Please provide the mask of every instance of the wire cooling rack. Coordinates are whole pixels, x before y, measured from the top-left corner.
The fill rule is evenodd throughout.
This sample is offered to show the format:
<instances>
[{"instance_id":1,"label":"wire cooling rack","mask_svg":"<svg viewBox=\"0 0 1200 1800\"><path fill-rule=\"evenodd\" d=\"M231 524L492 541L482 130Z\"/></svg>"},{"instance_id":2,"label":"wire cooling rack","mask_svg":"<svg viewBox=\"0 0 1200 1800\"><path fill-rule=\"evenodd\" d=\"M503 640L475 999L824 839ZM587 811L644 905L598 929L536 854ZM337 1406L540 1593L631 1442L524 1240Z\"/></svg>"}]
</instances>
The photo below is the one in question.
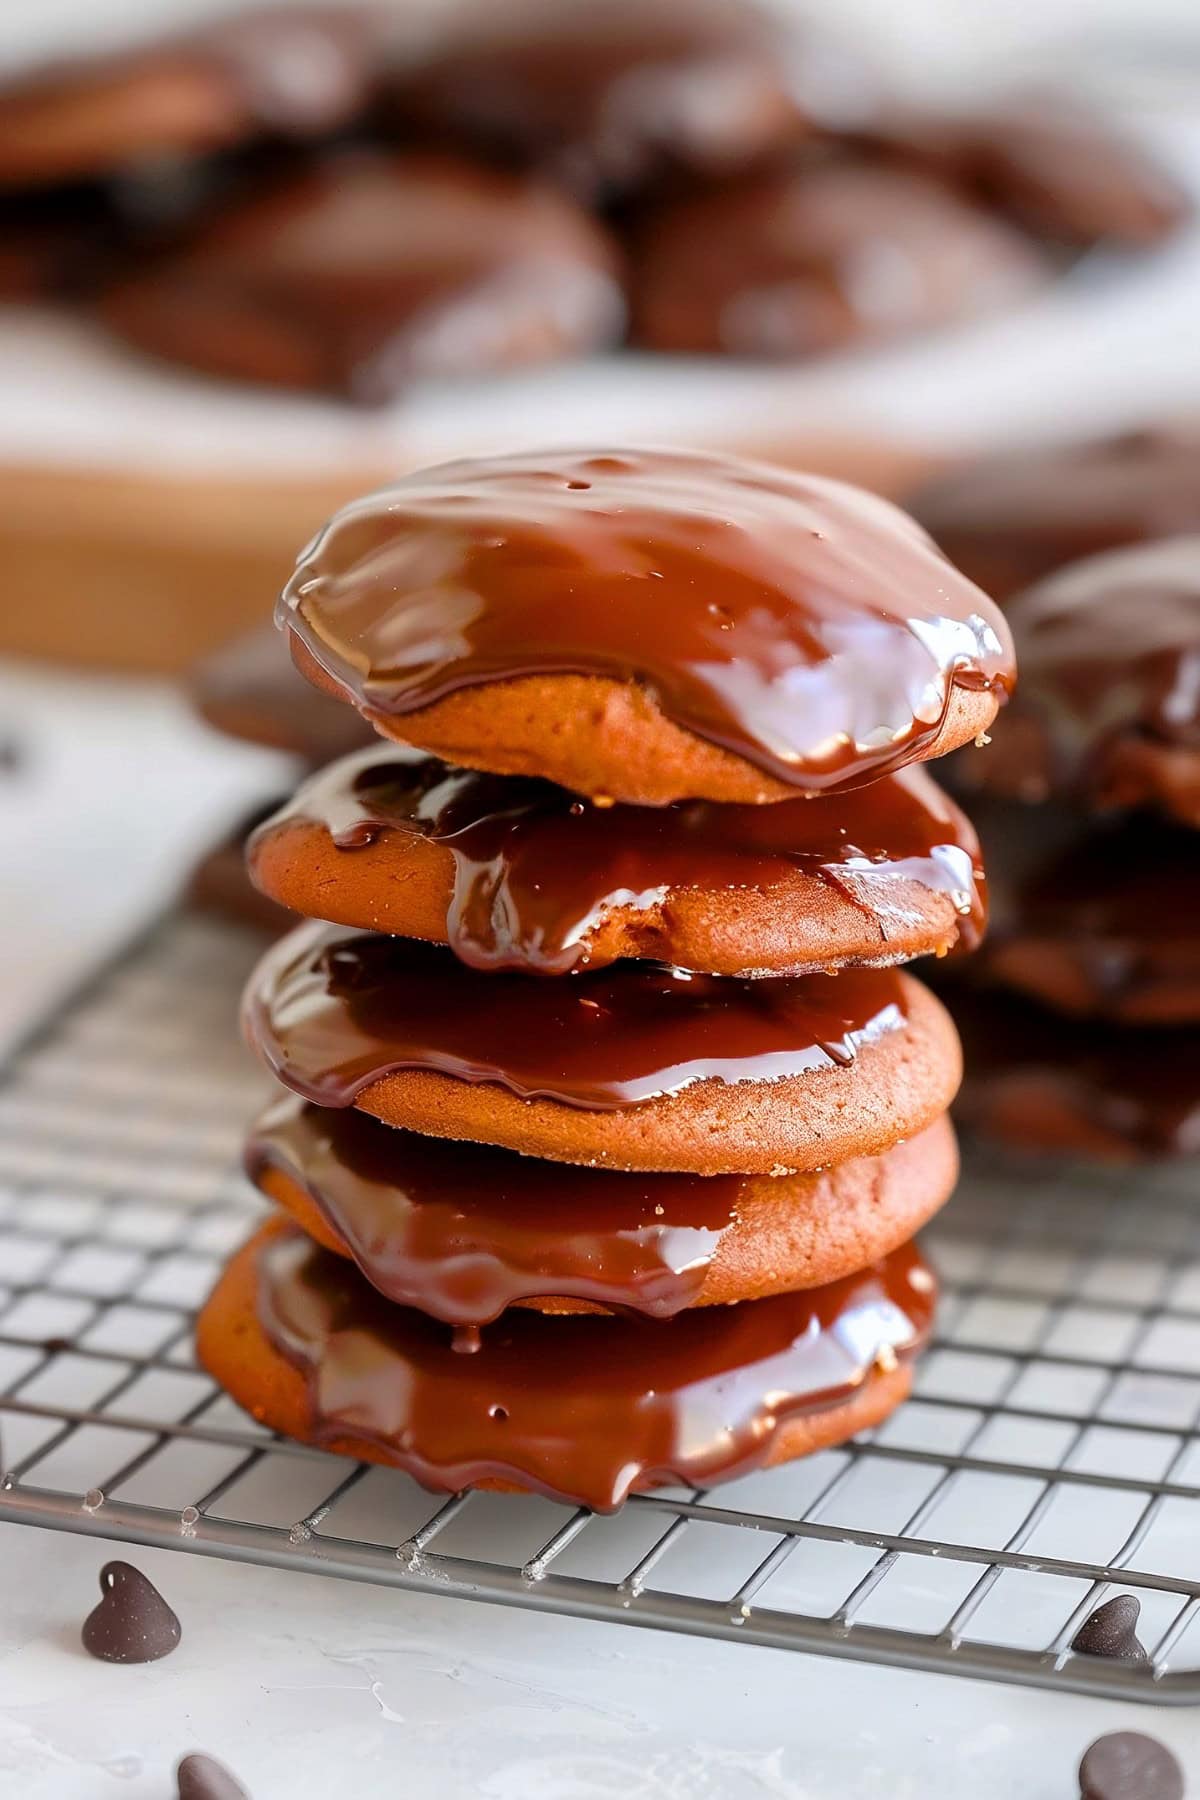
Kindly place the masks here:
<instances>
[{"instance_id":1,"label":"wire cooling rack","mask_svg":"<svg viewBox=\"0 0 1200 1800\"><path fill-rule=\"evenodd\" d=\"M919 1369L915 1398L882 1428L844 1448L711 1490L673 1489L633 1498L616 1518L600 1518L537 1498L475 1493L437 1501L398 1472L361 1466L276 1438L242 1415L193 1362L191 1314L258 1208L238 1169L239 1137L261 1081L234 1035L235 995L257 945L214 921L175 916L97 979L11 1061L0 1090L0 1519L378 1583L749 1642L1130 1699L1200 1701L1200 1183L1195 1166L1150 1174L1089 1170L1036 1175L969 1163L958 1198L928 1240L946 1287L938 1341ZM1148 1667L1072 1655L1077 1624L1114 1588L1139 1595Z\"/></svg>"}]
</instances>

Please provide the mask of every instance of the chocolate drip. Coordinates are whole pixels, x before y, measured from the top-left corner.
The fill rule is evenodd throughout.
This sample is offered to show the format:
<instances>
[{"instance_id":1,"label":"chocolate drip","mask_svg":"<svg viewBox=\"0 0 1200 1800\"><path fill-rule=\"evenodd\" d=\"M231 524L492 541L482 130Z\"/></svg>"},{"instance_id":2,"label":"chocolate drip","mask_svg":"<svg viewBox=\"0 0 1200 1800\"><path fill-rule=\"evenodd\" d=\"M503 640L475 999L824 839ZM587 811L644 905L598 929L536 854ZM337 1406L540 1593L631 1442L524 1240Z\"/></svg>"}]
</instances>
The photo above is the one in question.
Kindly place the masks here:
<instances>
[{"instance_id":1,"label":"chocolate drip","mask_svg":"<svg viewBox=\"0 0 1200 1800\"><path fill-rule=\"evenodd\" d=\"M280 602L278 619L368 716L415 713L462 688L534 674L584 674L645 683L669 719L803 792L853 786L917 759L937 734L956 686L1008 691L1014 668L1004 623L984 595L949 565L918 526L888 503L837 481L697 453L660 451L635 454L550 453L454 463L414 476L342 510L305 553Z\"/></svg>"},{"instance_id":2,"label":"chocolate drip","mask_svg":"<svg viewBox=\"0 0 1200 1800\"><path fill-rule=\"evenodd\" d=\"M570 1106L601 1111L630 1107L704 1081L770 1080L852 1063L860 1048L907 1022L903 978L889 969L757 981L696 975L652 963L622 963L581 980L549 982L510 973L481 978L439 946L308 923L271 948L251 978L243 1009L248 1039L285 1084L321 1106L348 1106L368 1086L396 1070L428 1069L472 1084L494 1082L525 1098L550 1098Z\"/></svg>"},{"instance_id":3,"label":"chocolate drip","mask_svg":"<svg viewBox=\"0 0 1200 1800\"><path fill-rule=\"evenodd\" d=\"M489 1479L513 1480L549 1495L604 1511L615 1509L635 1486L664 1479L703 1484L763 1465L781 1427L798 1415L830 1409L854 1395L874 1372L916 1352L930 1330L934 1305L934 1278L910 1245L856 1276L809 1292L687 1313L667 1323L592 1315L556 1320L518 1309L487 1329L475 1355L456 1355L447 1328L380 1297L345 1260L316 1248L298 1231L285 1227L257 1251L259 1322L269 1342L307 1378L312 1434L317 1441L366 1441L429 1487L454 1490Z\"/></svg>"},{"instance_id":4,"label":"chocolate drip","mask_svg":"<svg viewBox=\"0 0 1200 1800\"><path fill-rule=\"evenodd\" d=\"M434 1140L381 1124L362 1112L319 1109L290 1095L276 1101L258 1120L246 1149L250 1178L269 1188L269 1170L278 1171L310 1198L339 1235L374 1288L390 1299L457 1326L488 1324L518 1299L549 1295L572 1297L665 1319L694 1302L724 1233L734 1224L741 1177L629 1174L541 1162L503 1151Z\"/></svg>"},{"instance_id":5,"label":"chocolate drip","mask_svg":"<svg viewBox=\"0 0 1200 1800\"><path fill-rule=\"evenodd\" d=\"M599 807L547 782L458 770L414 750L374 750L349 757L317 775L255 835L260 841L294 820L320 824L342 850L365 847L388 833L418 834L449 849L454 859L453 904L446 921L449 943L459 959L478 969L524 969L559 974L593 963L591 932L617 907L644 911L662 902L672 888L768 888L799 872L837 888L879 922L886 946L889 921L912 920L910 885L949 896L960 917L959 940L968 950L978 945L986 918L976 837L962 813L919 768L901 771L853 793L760 806L685 802L665 807Z\"/></svg>"}]
</instances>

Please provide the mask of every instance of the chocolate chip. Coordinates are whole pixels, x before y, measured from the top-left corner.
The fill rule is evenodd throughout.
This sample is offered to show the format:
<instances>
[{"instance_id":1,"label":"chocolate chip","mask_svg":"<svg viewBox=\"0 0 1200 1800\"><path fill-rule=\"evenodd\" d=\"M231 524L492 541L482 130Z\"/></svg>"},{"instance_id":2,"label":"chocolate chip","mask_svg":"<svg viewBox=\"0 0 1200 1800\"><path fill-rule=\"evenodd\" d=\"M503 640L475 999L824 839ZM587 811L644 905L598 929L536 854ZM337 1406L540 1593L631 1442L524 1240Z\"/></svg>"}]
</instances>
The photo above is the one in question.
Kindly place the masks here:
<instances>
[{"instance_id":1,"label":"chocolate chip","mask_svg":"<svg viewBox=\"0 0 1200 1800\"><path fill-rule=\"evenodd\" d=\"M180 1643L181 1631L179 1620L147 1577L127 1563L116 1561L106 1564L100 1572L101 1601L85 1620L81 1635L84 1648L98 1659L120 1663L146 1663L167 1656Z\"/></svg>"},{"instance_id":2,"label":"chocolate chip","mask_svg":"<svg viewBox=\"0 0 1200 1800\"><path fill-rule=\"evenodd\" d=\"M1137 1664L1146 1664L1150 1658L1135 1633L1141 1609L1139 1599L1131 1594L1120 1594L1107 1601L1093 1611L1080 1627L1071 1643L1072 1650L1078 1653Z\"/></svg>"},{"instance_id":3,"label":"chocolate chip","mask_svg":"<svg viewBox=\"0 0 1200 1800\"><path fill-rule=\"evenodd\" d=\"M177 1768L178 1800L250 1800L247 1791L226 1768L214 1759L202 1753L191 1753L182 1759Z\"/></svg>"},{"instance_id":4,"label":"chocolate chip","mask_svg":"<svg viewBox=\"0 0 1200 1800\"><path fill-rule=\"evenodd\" d=\"M1120 1732L1100 1737L1085 1753L1079 1766L1080 1800L1183 1800L1184 1780L1180 1765L1167 1747L1153 1738L1134 1732Z\"/></svg>"}]
</instances>

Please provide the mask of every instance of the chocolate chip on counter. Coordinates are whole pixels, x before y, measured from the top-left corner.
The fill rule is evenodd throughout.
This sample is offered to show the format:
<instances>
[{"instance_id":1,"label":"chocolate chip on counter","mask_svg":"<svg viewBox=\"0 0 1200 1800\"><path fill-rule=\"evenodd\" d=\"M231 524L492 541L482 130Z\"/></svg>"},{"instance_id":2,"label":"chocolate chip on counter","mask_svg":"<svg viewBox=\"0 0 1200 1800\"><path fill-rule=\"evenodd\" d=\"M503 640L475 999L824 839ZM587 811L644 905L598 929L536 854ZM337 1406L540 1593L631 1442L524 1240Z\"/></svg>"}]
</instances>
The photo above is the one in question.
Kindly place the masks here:
<instances>
[{"instance_id":1,"label":"chocolate chip on counter","mask_svg":"<svg viewBox=\"0 0 1200 1800\"><path fill-rule=\"evenodd\" d=\"M169 1654L180 1642L181 1630L179 1619L146 1576L127 1563L116 1561L105 1564L100 1573L101 1601L85 1620L81 1635L84 1648L96 1658L112 1662L138 1664L157 1660Z\"/></svg>"},{"instance_id":2,"label":"chocolate chip on counter","mask_svg":"<svg viewBox=\"0 0 1200 1800\"><path fill-rule=\"evenodd\" d=\"M1078 1770L1081 1800L1184 1800L1184 1783L1182 1769L1171 1751L1157 1740L1136 1732L1119 1732L1104 1736L1095 1741L1084 1754Z\"/></svg>"},{"instance_id":3,"label":"chocolate chip on counter","mask_svg":"<svg viewBox=\"0 0 1200 1800\"><path fill-rule=\"evenodd\" d=\"M1121 1594L1113 1597L1095 1609L1084 1621L1072 1640L1071 1649L1076 1653L1144 1665L1150 1660L1136 1633L1142 1603L1133 1594Z\"/></svg>"},{"instance_id":4,"label":"chocolate chip on counter","mask_svg":"<svg viewBox=\"0 0 1200 1800\"><path fill-rule=\"evenodd\" d=\"M183 1758L177 1767L178 1800L250 1800L248 1792L226 1768L214 1759L202 1753L193 1752Z\"/></svg>"}]
</instances>

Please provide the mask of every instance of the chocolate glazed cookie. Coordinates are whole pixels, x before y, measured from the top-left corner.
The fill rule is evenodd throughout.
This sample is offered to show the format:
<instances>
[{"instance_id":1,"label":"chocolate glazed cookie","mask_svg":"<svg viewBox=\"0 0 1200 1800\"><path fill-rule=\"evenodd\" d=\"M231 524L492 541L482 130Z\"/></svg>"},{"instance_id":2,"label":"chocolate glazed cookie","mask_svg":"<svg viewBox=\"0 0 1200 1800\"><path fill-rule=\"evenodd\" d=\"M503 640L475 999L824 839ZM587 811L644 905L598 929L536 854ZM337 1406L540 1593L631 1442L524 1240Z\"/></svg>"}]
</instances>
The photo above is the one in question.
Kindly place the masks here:
<instances>
[{"instance_id":1,"label":"chocolate glazed cookie","mask_svg":"<svg viewBox=\"0 0 1200 1800\"><path fill-rule=\"evenodd\" d=\"M835 481L697 453L663 451L613 455L551 453L445 465L343 509L303 556L278 609L302 673L353 702L381 731L470 767L546 777L587 796L653 805L689 798L756 803L854 787L984 734L1014 678L1011 644L1001 616L981 592L957 574L915 524L891 504Z\"/></svg>"},{"instance_id":2,"label":"chocolate glazed cookie","mask_svg":"<svg viewBox=\"0 0 1200 1800\"><path fill-rule=\"evenodd\" d=\"M685 802L662 808L599 807L548 783L456 769L418 751L379 747L343 760L315 776L253 834L246 854L253 879L267 898L308 916L450 944L458 958L478 968L554 973L602 967L620 958L649 958L714 975L797 974L856 962L880 966L979 942L986 912L977 842L968 821L920 768L907 769L852 793L758 807Z\"/></svg>"},{"instance_id":3,"label":"chocolate glazed cookie","mask_svg":"<svg viewBox=\"0 0 1200 1800\"><path fill-rule=\"evenodd\" d=\"M357 1105L389 1123L430 1135L489 1143L556 1161L703 1174L812 1170L857 1154L873 1154L932 1122L957 1090L960 1065L956 1033L937 1000L909 976L886 969L754 982L696 975L653 964L624 963L581 980L475 973L440 948L332 927L302 926L265 955L247 988L243 1019L250 1044L285 1085L322 1106Z\"/></svg>"}]
</instances>

